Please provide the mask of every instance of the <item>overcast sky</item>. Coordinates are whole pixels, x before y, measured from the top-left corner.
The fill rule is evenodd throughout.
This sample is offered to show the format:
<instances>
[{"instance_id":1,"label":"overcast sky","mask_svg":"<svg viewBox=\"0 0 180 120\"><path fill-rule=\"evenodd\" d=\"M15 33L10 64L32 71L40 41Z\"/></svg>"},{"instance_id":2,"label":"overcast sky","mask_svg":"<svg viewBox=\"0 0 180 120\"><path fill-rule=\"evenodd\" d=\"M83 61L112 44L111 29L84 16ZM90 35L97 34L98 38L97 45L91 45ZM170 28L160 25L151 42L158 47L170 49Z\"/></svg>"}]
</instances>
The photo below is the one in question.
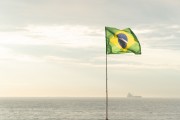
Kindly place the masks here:
<instances>
[{"instance_id":1,"label":"overcast sky","mask_svg":"<svg viewBox=\"0 0 180 120\"><path fill-rule=\"evenodd\" d=\"M129 92L136 95L141 95L147 97L180 97L180 25L180 0L135 0L131 1L127 0L57 0L0 0L0 97L90 97L101 97L105 96L105 34L104 27L107 26L123 29L129 27L135 32L141 44L142 50L142 55L126 54L112 55L108 55L108 66L109 94L113 97L124 97Z\"/></svg>"}]
</instances>

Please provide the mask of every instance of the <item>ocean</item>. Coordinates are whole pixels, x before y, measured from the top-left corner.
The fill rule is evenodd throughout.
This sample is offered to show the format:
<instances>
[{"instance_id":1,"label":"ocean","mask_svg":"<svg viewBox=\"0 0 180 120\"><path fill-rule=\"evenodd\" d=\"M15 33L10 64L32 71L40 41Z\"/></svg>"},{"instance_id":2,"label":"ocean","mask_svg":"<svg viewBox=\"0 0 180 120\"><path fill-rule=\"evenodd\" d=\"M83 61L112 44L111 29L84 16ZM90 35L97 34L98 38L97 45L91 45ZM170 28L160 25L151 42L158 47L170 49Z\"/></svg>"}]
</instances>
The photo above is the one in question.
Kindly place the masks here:
<instances>
[{"instance_id":1,"label":"ocean","mask_svg":"<svg viewBox=\"0 0 180 120\"><path fill-rule=\"evenodd\" d=\"M105 98L0 98L0 120L105 120ZM133 99L121 98L110 98L109 103L109 120L180 120L180 99L172 99L142 98Z\"/></svg>"}]
</instances>

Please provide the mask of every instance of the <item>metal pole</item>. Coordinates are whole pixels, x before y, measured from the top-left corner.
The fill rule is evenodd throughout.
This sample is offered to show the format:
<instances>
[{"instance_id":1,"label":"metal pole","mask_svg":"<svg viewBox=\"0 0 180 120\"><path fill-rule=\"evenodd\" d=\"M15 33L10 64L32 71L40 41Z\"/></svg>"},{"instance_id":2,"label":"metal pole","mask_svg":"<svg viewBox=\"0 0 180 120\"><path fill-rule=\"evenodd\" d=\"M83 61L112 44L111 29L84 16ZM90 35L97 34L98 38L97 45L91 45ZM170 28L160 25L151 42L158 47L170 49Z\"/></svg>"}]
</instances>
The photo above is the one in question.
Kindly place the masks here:
<instances>
[{"instance_id":1,"label":"metal pole","mask_svg":"<svg viewBox=\"0 0 180 120\"><path fill-rule=\"evenodd\" d=\"M107 40L106 40L106 120L108 120L108 74L107 74ZM106 36L106 28L105 28L105 36ZM107 38L106 38L107 39Z\"/></svg>"},{"instance_id":2,"label":"metal pole","mask_svg":"<svg viewBox=\"0 0 180 120\"><path fill-rule=\"evenodd\" d=\"M108 81L107 68L107 52L106 54L106 120L108 120Z\"/></svg>"}]
</instances>

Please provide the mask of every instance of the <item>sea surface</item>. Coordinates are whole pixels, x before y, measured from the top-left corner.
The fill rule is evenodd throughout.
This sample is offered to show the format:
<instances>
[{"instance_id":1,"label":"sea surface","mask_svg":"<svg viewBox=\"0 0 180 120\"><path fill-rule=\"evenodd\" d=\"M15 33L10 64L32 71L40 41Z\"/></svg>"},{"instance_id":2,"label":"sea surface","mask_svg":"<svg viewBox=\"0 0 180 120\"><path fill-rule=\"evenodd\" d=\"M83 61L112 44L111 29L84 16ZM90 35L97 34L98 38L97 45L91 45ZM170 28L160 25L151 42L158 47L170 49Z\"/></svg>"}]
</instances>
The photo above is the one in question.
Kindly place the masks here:
<instances>
[{"instance_id":1,"label":"sea surface","mask_svg":"<svg viewBox=\"0 0 180 120\"><path fill-rule=\"evenodd\" d=\"M0 98L0 120L105 120L105 98ZM109 120L180 120L180 99L171 99L143 98L135 99L119 98L110 98L109 103Z\"/></svg>"}]
</instances>

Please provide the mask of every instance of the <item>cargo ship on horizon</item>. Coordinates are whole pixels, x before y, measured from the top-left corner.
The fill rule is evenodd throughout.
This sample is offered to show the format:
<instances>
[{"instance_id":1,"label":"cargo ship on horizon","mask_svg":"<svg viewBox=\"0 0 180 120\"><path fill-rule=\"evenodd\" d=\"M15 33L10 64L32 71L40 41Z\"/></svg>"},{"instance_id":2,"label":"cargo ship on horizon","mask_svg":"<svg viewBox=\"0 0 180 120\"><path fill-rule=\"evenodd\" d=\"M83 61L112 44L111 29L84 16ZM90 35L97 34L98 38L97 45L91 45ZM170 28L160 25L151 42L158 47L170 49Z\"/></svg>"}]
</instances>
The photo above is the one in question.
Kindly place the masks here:
<instances>
[{"instance_id":1,"label":"cargo ship on horizon","mask_svg":"<svg viewBox=\"0 0 180 120\"><path fill-rule=\"evenodd\" d=\"M130 93L128 93L127 96L127 98L142 98L142 96L135 96Z\"/></svg>"}]
</instances>

